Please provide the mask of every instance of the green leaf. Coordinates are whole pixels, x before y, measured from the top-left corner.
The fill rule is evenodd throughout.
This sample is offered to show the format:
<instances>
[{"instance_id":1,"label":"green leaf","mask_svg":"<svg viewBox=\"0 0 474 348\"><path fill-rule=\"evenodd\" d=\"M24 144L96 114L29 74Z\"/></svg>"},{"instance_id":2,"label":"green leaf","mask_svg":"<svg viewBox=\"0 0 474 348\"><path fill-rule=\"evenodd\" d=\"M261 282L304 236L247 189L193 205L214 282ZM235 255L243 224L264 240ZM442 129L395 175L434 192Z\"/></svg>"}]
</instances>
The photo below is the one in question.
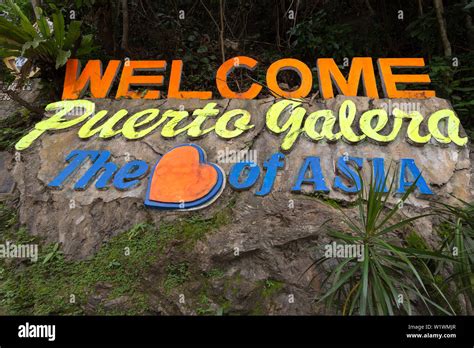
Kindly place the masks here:
<instances>
[{"instance_id":1,"label":"green leaf","mask_svg":"<svg viewBox=\"0 0 474 348\"><path fill-rule=\"evenodd\" d=\"M33 39L34 35L30 35L19 27L2 17L0 17L0 36L19 43L22 44Z\"/></svg>"},{"instance_id":2,"label":"green leaf","mask_svg":"<svg viewBox=\"0 0 474 348\"><path fill-rule=\"evenodd\" d=\"M472 8L474 8L474 1L472 1L464 7L463 10L468 10Z\"/></svg>"},{"instance_id":3,"label":"green leaf","mask_svg":"<svg viewBox=\"0 0 474 348\"><path fill-rule=\"evenodd\" d=\"M69 24L68 28L68 32L66 34L64 42L63 49L67 49L68 50L72 49L76 41L80 38L81 32L80 30L82 22L80 21L73 21Z\"/></svg>"},{"instance_id":4,"label":"green leaf","mask_svg":"<svg viewBox=\"0 0 474 348\"><path fill-rule=\"evenodd\" d=\"M406 219L402 220L399 222L393 225L389 226L385 228L381 231L376 234L376 236L382 235L396 230L399 230L406 225L421 218L434 215L431 213L427 214L419 215Z\"/></svg>"},{"instance_id":5,"label":"green leaf","mask_svg":"<svg viewBox=\"0 0 474 348\"><path fill-rule=\"evenodd\" d=\"M37 7L36 10L38 12L39 16L39 20L37 21L40 32L44 39L45 38L49 38L51 35L50 29L45 15L44 16L40 7Z\"/></svg>"},{"instance_id":6,"label":"green leaf","mask_svg":"<svg viewBox=\"0 0 474 348\"><path fill-rule=\"evenodd\" d=\"M65 65L68 59L71 55L71 51L70 50L66 51L60 49L59 51L58 49L58 54L56 58L56 62L55 67L57 69Z\"/></svg>"},{"instance_id":7,"label":"green leaf","mask_svg":"<svg viewBox=\"0 0 474 348\"><path fill-rule=\"evenodd\" d=\"M38 37L36 37L31 41L29 41L25 43L22 47L21 55L24 55L26 51L27 51L30 49L36 49L40 44L40 43L45 41L45 40Z\"/></svg>"},{"instance_id":8,"label":"green leaf","mask_svg":"<svg viewBox=\"0 0 474 348\"><path fill-rule=\"evenodd\" d=\"M20 25L26 33L28 33L32 38L36 36L38 34L37 33L35 29L25 14L21 11L20 7L11 0L7 0L9 5L12 9L18 16L20 19Z\"/></svg>"},{"instance_id":9,"label":"green leaf","mask_svg":"<svg viewBox=\"0 0 474 348\"><path fill-rule=\"evenodd\" d=\"M59 248L59 243L55 243L55 244L52 251L47 254L43 260L43 264L45 264L51 260L56 254Z\"/></svg>"},{"instance_id":10,"label":"green leaf","mask_svg":"<svg viewBox=\"0 0 474 348\"><path fill-rule=\"evenodd\" d=\"M0 57L2 58L11 57L9 56L14 56L20 53L18 50L14 50L1 47L0 50Z\"/></svg>"},{"instance_id":11,"label":"green leaf","mask_svg":"<svg viewBox=\"0 0 474 348\"><path fill-rule=\"evenodd\" d=\"M57 48L61 49L63 47L65 32L64 18L61 12L58 11L52 15L53 21L54 34L56 42Z\"/></svg>"},{"instance_id":12,"label":"green leaf","mask_svg":"<svg viewBox=\"0 0 474 348\"><path fill-rule=\"evenodd\" d=\"M366 245L364 248L364 258L362 270L362 286L361 303L360 308L361 315L365 315L366 313L366 306L368 294L369 280L369 255L368 248Z\"/></svg>"},{"instance_id":13,"label":"green leaf","mask_svg":"<svg viewBox=\"0 0 474 348\"><path fill-rule=\"evenodd\" d=\"M359 265L355 265L348 271L343 273L342 277L335 282L325 295L320 298L320 301L322 301L335 292L339 290L339 288L345 284L354 274L359 268Z\"/></svg>"},{"instance_id":14,"label":"green leaf","mask_svg":"<svg viewBox=\"0 0 474 348\"><path fill-rule=\"evenodd\" d=\"M22 45L19 43L18 42L7 39L0 36L0 47L5 48L11 49L18 50L22 48Z\"/></svg>"},{"instance_id":15,"label":"green leaf","mask_svg":"<svg viewBox=\"0 0 474 348\"><path fill-rule=\"evenodd\" d=\"M357 236L353 236L349 234L344 233L337 231L332 231L328 232L328 234L329 236L340 239L346 241L350 242L354 242L361 241L362 239L361 237Z\"/></svg>"},{"instance_id":16,"label":"green leaf","mask_svg":"<svg viewBox=\"0 0 474 348\"><path fill-rule=\"evenodd\" d=\"M92 46L93 39L92 34L88 34L90 35L85 35L82 37L80 46L76 53L77 57L80 57L89 54L94 48L93 44Z\"/></svg>"},{"instance_id":17,"label":"green leaf","mask_svg":"<svg viewBox=\"0 0 474 348\"><path fill-rule=\"evenodd\" d=\"M469 92L474 91L474 87L454 87L453 90L464 92Z\"/></svg>"},{"instance_id":18,"label":"green leaf","mask_svg":"<svg viewBox=\"0 0 474 348\"><path fill-rule=\"evenodd\" d=\"M208 51L208 50L207 46L200 46L197 51L197 53L204 53Z\"/></svg>"}]
</instances>

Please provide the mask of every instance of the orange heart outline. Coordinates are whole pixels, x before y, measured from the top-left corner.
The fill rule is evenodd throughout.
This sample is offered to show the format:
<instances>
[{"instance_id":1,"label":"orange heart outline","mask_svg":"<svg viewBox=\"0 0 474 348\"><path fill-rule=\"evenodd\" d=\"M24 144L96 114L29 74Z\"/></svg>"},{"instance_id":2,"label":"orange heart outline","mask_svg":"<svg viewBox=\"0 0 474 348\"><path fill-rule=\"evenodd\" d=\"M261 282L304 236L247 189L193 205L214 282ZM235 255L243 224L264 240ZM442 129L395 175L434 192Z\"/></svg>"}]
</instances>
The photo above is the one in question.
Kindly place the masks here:
<instances>
[{"instance_id":1,"label":"orange heart outline","mask_svg":"<svg viewBox=\"0 0 474 348\"><path fill-rule=\"evenodd\" d=\"M213 203L221 194L225 186L225 174L221 167L214 163L208 162L206 160L206 153L201 147L195 144L183 144L176 146L167 152L158 160L150 174L144 204L148 207L166 210L181 210L185 211L201 209ZM190 170L200 170L198 171L206 170L209 174L209 169L215 170L215 182L206 193L193 200L185 201L187 200L171 201L169 199L165 200L161 200L155 197L161 195L156 191L159 191L160 177L155 175L160 162L162 163L163 159L174 151L184 147L189 147L197 152L198 158L197 167L191 163ZM184 169L184 175L189 174L189 170Z\"/></svg>"}]
</instances>

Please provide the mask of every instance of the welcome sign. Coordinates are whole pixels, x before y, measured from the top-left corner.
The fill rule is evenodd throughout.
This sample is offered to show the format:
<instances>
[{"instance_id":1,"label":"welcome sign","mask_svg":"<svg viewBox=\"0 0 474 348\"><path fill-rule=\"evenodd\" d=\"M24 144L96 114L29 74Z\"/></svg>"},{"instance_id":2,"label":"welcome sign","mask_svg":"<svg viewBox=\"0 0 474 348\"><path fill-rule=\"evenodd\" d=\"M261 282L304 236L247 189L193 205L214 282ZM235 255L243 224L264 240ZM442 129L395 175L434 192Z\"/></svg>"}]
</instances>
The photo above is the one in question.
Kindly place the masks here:
<instances>
[{"instance_id":1,"label":"welcome sign","mask_svg":"<svg viewBox=\"0 0 474 348\"><path fill-rule=\"evenodd\" d=\"M154 1L142 0L98 1L0 0L0 55L4 64L0 97L0 263L0 342L12 343L114 341L157 341L156 326L160 331L159 340L184 341L239 340L238 331L266 342L283 342L293 323L299 328L287 341L310 339L351 342L391 340L381 316L399 316L390 331L396 342L436 340L456 344L473 342L468 317L474 313L474 185L473 176L474 94L474 28L471 24L474 1L390 1ZM172 334L178 316L256 316L247 327L245 320L201 319L178 335ZM336 318L340 335L325 329L335 325L330 316L365 316L360 331L354 319L347 328ZM280 317L271 321L276 334L261 335L262 326L254 323L268 315ZM370 319L371 335L360 335ZM409 317L423 315L423 323L414 323ZM300 334L306 322L311 328L309 335ZM212 325L212 335L202 335ZM81 316L80 324L69 316Z\"/></svg>"},{"instance_id":2,"label":"welcome sign","mask_svg":"<svg viewBox=\"0 0 474 348\"><path fill-rule=\"evenodd\" d=\"M248 57L238 57L229 60L221 66L216 74L216 85L223 99L212 99L212 92L180 91L182 61L172 61L167 100L160 97L166 61L124 61L115 97L112 91L113 80L119 76L121 61L110 61L104 70L101 61L89 61L82 70L77 60L68 60L62 100L46 106L47 117L20 139L15 146L21 159L15 166L16 176L25 204L33 209L46 209L40 202L53 200L56 207L65 213L58 223L78 234L93 233L92 239L100 238L100 224L92 208L88 214L79 213L77 208L119 204L128 207L117 216L105 218L126 225L150 213L159 219L166 213L224 206L235 195L243 195L244 201L282 195L285 204L295 204L300 194L322 196L350 202L361 188L363 178L373 177L381 183L389 170L394 173L396 193L401 195L416 181L416 194L409 203L421 208L429 205L428 198L453 194L461 198L467 198L469 160L466 137L454 112L447 101L434 97L434 91L396 90L396 82L430 83L427 75L396 75L391 68L423 66L423 59L379 59L378 66L386 99L378 96L372 58L354 58L348 79L344 78L332 59L321 59L317 62L322 99L308 98L313 84L311 69L296 59L282 59L268 68L266 81L276 98L256 99L263 87L255 83L245 92L232 92L227 83L227 75L235 69L253 69L258 62ZM294 91L285 91L276 83L278 71L295 70L301 78L301 85ZM51 227L49 220L33 213L28 222L39 233ZM85 247L63 235L59 237L72 250ZM139 85L148 87L142 93L133 89ZM80 99L87 90L92 98ZM37 206L27 201L35 196ZM334 98L335 87L342 93ZM387 191L387 187L379 186L379 190ZM357 96L362 85L364 92Z\"/></svg>"}]
</instances>

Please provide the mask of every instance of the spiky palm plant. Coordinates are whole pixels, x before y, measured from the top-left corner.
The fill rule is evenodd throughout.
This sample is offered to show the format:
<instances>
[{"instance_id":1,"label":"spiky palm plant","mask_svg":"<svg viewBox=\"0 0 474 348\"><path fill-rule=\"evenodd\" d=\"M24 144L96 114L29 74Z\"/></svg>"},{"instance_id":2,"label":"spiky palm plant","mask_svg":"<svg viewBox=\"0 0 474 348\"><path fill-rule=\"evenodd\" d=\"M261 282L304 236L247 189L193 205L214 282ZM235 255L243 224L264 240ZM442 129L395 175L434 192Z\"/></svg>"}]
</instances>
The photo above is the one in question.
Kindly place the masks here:
<instances>
[{"instance_id":1,"label":"spiky palm plant","mask_svg":"<svg viewBox=\"0 0 474 348\"><path fill-rule=\"evenodd\" d=\"M436 313L456 314L445 295L438 286L433 273L427 265L429 260L445 260L450 258L440 253L402 246L404 241L396 234L416 220L429 215L425 214L407 218L398 217L403 204L416 187L416 180L400 199L398 204L389 207L388 198L392 195L393 179L387 193L383 193L381 188L386 187L388 175L375 181L372 177L367 188L360 179L361 185L358 195L358 218L352 218L339 208L348 231L336 230L329 231L329 236L342 244L354 244L363 246L363 260L359 261L354 257L335 259L336 264L322 282L323 293L317 300L345 315L378 315L413 314L418 313L418 309L422 303L430 314ZM313 264L317 266L329 260L323 256Z\"/></svg>"},{"instance_id":2,"label":"spiky palm plant","mask_svg":"<svg viewBox=\"0 0 474 348\"><path fill-rule=\"evenodd\" d=\"M474 203L470 203L457 199L460 204L456 206L440 202L434 202L436 206L435 212L441 217L445 223L441 225L440 229L443 235L443 241L440 250L446 250L457 261L452 263L453 274L446 281L453 280L457 283L458 292L464 295L467 307L467 312L472 315L472 307L474 303Z\"/></svg>"}]
</instances>

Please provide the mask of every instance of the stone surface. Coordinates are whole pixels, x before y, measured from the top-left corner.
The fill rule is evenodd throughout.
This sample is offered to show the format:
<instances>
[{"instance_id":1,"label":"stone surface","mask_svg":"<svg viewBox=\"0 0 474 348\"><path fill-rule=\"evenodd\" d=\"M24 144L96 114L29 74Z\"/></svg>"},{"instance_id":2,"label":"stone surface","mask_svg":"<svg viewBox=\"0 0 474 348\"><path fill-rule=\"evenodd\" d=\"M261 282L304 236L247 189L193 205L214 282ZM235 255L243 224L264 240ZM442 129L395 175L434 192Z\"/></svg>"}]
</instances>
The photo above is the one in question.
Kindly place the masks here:
<instances>
[{"instance_id":1,"label":"stone surface","mask_svg":"<svg viewBox=\"0 0 474 348\"><path fill-rule=\"evenodd\" d=\"M10 96L5 93L3 93L1 89L6 88L15 88L13 83L6 87L4 87L2 82L0 82L0 120L4 119L16 113L21 105L11 99ZM33 103L38 99L40 92L40 85L41 83L39 79L32 79L27 82L21 89L22 90L17 90L18 95L23 99L28 102Z\"/></svg>"},{"instance_id":2,"label":"stone surface","mask_svg":"<svg viewBox=\"0 0 474 348\"><path fill-rule=\"evenodd\" d=\"M15 181L8 169L7 164L11 163L12 156L6 152L0 152L0 198L10 196L13 192L15 185Z\"/></svg>"},{"instance_id":3,"label":"stone surface","mask_svg":"<svg viewBox=\"0 0 474 348\"><path fill-rule=\"evenodd\" d=\"M471 170L468 147L459 147L453 144L446 146L433 142L417 147L409 144L405 138L406 122L397 140L385 146L365 141L357 145L349 145L342 141L334 143L313 142L301 135L286 157L285 170L280 170L272 193L264 197L255 196L256 187L244 192L233 191L228 185L215 203L199 212L204 217L212 216L235 200L232 210L232 221L200 240L189 254L176 256L192 261L200 271L206 271L221 266L229 277L238 275L243 278L238 292L231 294L242 307L242 312L255 300L259 282L271 279L284 283L280 296L291 294L305 300L292 306L279 304L266 308L270 313L305 314L317 312L317 307L308 308L307 303L318 289L320 269L307 268L321 252L321 245L329 243L326 231L330 228L343 228L339 211L324 201L334 200L343 205L354 201L355 197L333 190L324 198L316 197L308 186L299 196L290 192L298 171L306 156L319 156L328 187L334 182L334 161L345 153L359 157L382 157L396 161L403 157L414 158L438 200L452 201L451 194L468 201L472 199ZM28 149L21 153L21 161L16 162L13 158L1 168L10 167L16 183L20 199L20 220L33 234L42 236L49 242L60 242L67 257L86 258L94 254L104 241L143 221L163 222L194 216L192 212L168 212L146 209L143 204L147 178L136 188L124 192L115 190L99 191L92 186L83 191L74 191L69 183L61 190L51 190L45 186L64 168L66 154L75 149L110 150L115 163L123 165L127 158L145 160L151 166L167 151L178 144L194 142L206 150L208 161L216 162L218 151L227 148L233 150L252 149L257 151L259 166L272 154L279 151L283 135L275 135L265 128L265 113L275 100L266 99L253 101L225 100L216 101L221 110L240 108L250 111L255 128L228 142L211 133L192 141L183 134L171 139L162 138L158 130L142 140L130 141L118 136L107 141L95 136L85 142L77 137L78 128L43 135ZM97 110L108 109L111 113L125 107L131 112L157 106L160 110L177 109L183 104L187 111L201 107L209 101L121 101L99 100L96 104ZM408 216L426 211L431 206L429 201L413 196L402 211ZM441 108L450 108L448 101L434 98L421 102L424 117ZM427 218L416 223L417 230L429 243L437 238L432 230L432 222ZM351 98L357 105L358 115L387 101L364 98ZM156 313L177 313L192 314L176 305L157 300ZM338 97L306 108L310 110L329 108L337 111L344 98ZM218 282L213 284L215 291L231 291ZM232 164L219 163L227 175ZM346 208L348 215L356 217L354 209ZM364 162L364 175L368 175L369 164ZM236 247L240 256L233 255ZM395 196L390 202L398 202ZM75 207L69 207L72 199Z\"/></svg>"}]
</instances>

